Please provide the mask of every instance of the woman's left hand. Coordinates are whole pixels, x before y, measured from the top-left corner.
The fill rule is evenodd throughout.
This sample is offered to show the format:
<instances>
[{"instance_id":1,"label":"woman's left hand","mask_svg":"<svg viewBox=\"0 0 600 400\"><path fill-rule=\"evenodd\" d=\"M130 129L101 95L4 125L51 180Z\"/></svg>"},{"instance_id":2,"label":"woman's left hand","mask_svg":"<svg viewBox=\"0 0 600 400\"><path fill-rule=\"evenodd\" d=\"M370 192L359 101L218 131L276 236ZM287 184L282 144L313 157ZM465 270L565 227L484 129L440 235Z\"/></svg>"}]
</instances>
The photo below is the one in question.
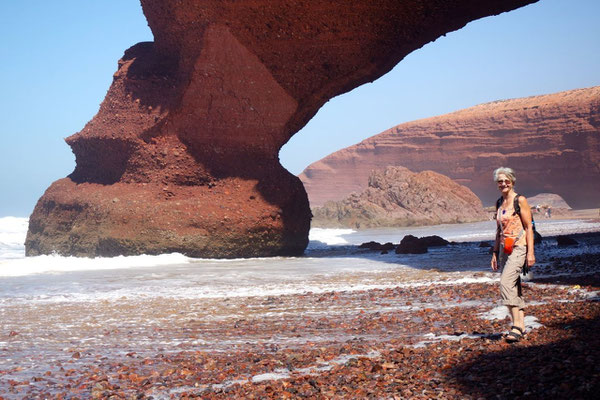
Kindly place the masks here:
<instances>
[{"instance_id":1,"label":"woman's left hand","mask_svg":"<svg viewBox=\"0 0 600 400\"><path fill-rule=\"evenodd\" d=\"M527 254L527 263L528 267L532 267L535 263L535 258L534 254Z\"/></svg>"}]
</instances>

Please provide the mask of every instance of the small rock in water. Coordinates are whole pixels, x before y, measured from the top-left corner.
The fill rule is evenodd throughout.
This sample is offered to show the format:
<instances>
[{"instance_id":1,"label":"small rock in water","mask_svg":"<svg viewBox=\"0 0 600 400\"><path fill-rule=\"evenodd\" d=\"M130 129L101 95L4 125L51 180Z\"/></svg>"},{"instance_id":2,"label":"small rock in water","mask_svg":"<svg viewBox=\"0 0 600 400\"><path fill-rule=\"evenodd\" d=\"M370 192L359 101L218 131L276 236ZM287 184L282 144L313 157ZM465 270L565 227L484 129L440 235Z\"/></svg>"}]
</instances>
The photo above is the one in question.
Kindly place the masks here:
<instances>
[{"instance_id":1,"label":"small rock in water","mask_svg":"<svg viewBox=\"0 0 600 400\"><path fill-rule=\"evenodd\" d=\"M412 235L406 235L398 246L395 251L396 254L423 254L428 252L427 245L419 239Z\"/></svg>"},{"instance_id":2,"label":"small rock in water","mask_svg":"<svg viewBox=\"0 0 600 400\"><path fill-rule=\"evenodd\" d=\"M359 245L359 248L365 248L374 251L387 251L392 250L396 247L393 243L389 242L382 244L378 242L372 241L368 242L366 242Z\"/></svg>"},{"instance_id":3,"label":"small rock in water","mask_svg":"<svg viewBox=\"0 0 600 400\"><path fill-rule=\"evenodd\" d=\"M396 254L420 254L427 253L429 247L435 247L446 246L451 243L440 237L435 235L418 238L412 235L406 235L396 249Z\"/></svg>"},{"instance_id":4,"label":"small rock in water","mask_svg":"<svg viewBox=\"0 0 600 400\"><path fill-rule=\"evenodd\" d=\"M368 242L363 243L357 247L361 248L365 248L371 250L380 250L381 246L380 242L370 241Z\"/></svg>"},{"instance_id":5,"label":"small rock in water","mask_svg":"<svg viewBox=\"0 0 600 400\"><path fill-rule=\"evenodd\" d=\"M437 247L446 246L450 243L448 241L436 235L431 235L433 236L429 236L421 237L419 240L423 243L428 247Z\"/></svg>"}]
</instances>

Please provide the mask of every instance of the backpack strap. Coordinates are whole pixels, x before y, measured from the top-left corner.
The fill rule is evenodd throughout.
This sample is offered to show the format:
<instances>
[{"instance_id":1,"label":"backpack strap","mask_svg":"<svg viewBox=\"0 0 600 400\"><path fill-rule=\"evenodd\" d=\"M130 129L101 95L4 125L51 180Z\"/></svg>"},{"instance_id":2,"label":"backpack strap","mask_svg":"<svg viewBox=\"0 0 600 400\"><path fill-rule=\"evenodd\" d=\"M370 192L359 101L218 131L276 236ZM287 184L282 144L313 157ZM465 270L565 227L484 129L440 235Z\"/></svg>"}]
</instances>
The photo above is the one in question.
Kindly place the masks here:
<instances>
[{"instance_id":1,"label":"backpack strap","mask_svg":"<svg viewBox=\"0 0 600 400\"><path fill-rule=\"evenodd\" d=\"M521 197L521 195L517 194L514 199L514 205L513 203L514 213L520 216L520 212L519 197Z\"/></svg>"},{"instance_id":2,"label":"backpack strap","mask_svg":"<svg viewBox=\"0 0 600 400\"><path fill-rule=\"evenodd\" d=\"M518 199L522 195L517 194L515 197L514 202L514 206L515 214L519 215L519 217L521 217L520 212L521 211ZM536 232L536 228L534 219L532 214L531 218L532 228L534 232Z\"/></svg>"},{"instance_id":3,"label":"backpack strap","mask_svg":"<svg viewBox=\"0 0 600 400\"><path fill-rule=\"evenodd\" d=\"M502 203L503 199L501 196L496 202L496 212L499 209Z\"/></svg>"}]
</instances>

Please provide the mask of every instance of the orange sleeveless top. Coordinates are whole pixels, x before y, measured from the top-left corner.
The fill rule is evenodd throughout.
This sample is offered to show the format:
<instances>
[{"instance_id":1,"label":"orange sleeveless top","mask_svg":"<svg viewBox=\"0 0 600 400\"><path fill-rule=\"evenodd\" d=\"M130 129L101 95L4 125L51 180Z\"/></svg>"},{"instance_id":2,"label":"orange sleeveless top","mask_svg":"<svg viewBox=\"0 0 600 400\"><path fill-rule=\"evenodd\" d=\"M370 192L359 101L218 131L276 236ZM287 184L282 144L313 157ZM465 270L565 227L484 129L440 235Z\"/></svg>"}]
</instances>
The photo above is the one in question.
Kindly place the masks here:
<instances>
[{"instance_id":1,"label":"orange sleeveless top","mask_svg":"<svg viewBox=\"0 0 600 400\"><path fill-rule=\"evenodd\" d=\"M508 237L516 239L518 238L514 244L516 246L526 246L526 237L521 219L519 215L515 213L513 203L512 201L508 209L504 209L501 207L498 208L496 217L497 223L501 233L501 239Z\"/></svg>"}]
</instances>

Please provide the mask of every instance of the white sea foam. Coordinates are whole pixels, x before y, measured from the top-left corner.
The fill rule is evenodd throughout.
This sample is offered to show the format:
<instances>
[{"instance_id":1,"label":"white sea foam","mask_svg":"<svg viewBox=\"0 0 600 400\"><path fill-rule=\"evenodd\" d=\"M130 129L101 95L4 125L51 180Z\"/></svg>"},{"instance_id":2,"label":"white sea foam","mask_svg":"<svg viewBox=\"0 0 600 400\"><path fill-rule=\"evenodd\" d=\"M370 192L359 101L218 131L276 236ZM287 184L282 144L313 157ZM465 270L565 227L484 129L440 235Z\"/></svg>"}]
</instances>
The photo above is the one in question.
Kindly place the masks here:
<instances>
[{"instance_id":1,"label":"white sea foam","mask_svg":"<svg viewBox=\"0 0 600 400\"><path fill-rule=\"evenodd\" d=\"M192 259L177 253L154 256L143 255L139 256L121 256L110 258L92 258L66 257L55 255L47 255L0 261L0 277L12 277L46 273L57 273L77 271L92 271L152 267L167 265L188 263Z\"/></svg>"},{"instance_id":2,"label":"white sea foam","mask_svg":"<svg viewBox=\"0 0 600 400\"><path fill-rule=\"evenodd\" d=\"M537 318L532 316L525 316L525 321L524 319L525 326L527 331L534 329L538 329L544 326L540 323L539 323Z\"/></svg>"},{"instance_id":3,"label":"white sea foam","mask_svg":"<svg viewBox=\"0 0 600 400\"><path fill-rule=\"evenodd\" d=\"M480 318L490 320L501 320L509 316L507 307L505 306L498 306L486 312L479 315Z\"/></svg>"},{"instance_id":4,"label":"white sea foam","mask_svg":"<svg viewBox=\"0 0 600 400\"><path fill-rule=\"evenodd\" d=\"M491 309L487 312L479 314L478 316L483 319L492 320L502 320L509 317L508 307L502 305ZM543 325L539 323L537 317L530 315L526 315L524 321L526 330L528 331L542 327ZM529 305L542 305L547 303L541 302L530 302Z\"/></svg>"},{"instance_id":5,"label":"white sea foam","mask_svg":"<svg viewBox=\"0 0 600 400\"><path fill-rule=\"evenodd\" d=\"M474 339L482 338L488 336L481 334L471 334L449 335L436 335L432 333L427 334L423 335L424 338L425 339L409 347L419 348L423 348L428 346L427 345L443 341L460 341L465 338Z\"/></svg>"},{"instance_id":6,"label":"white sea foam","mask_svg":"<svg viewBox=\"0 0 600 400\"><path fill-rule=\"evenodd\" d=\"M286 379L290 378L291 375L289 370L285 369L277 369L273 372L252 376L251 381L254 383L258 383L266 381Z\"/></svg>"},{"instance_id":7,"label":"white sea foam","mask_svg":"<svg viewBox=\"0 0 600 400\"><path fill-rule=\"evenodd\" d=\"M25 249L24 244L26 236L28 224L28 218L8 217L2 217L0 220L0 260L7 259L12 259L24 257Z\"/></svg>"},{"instance_id":8,"label":"white sea foam","mask_svg":"<svg viewBox=\"0 0 600 400\"><path fill-rule=\"evenodd\" d=\"M346 239L341 236L345 235L349 235L356 232L351 229L333 229L315 228L311 228L309 235L309 240L311 241L320 242L329 245L337 245L350 244Z\"/></svg>"},{"instance_id":9,"label":"white sea foam","mask_svg":"<svg viewBox=\"0 0 600 400\"><path fill-rule=\"evenodd\" d=\"M441 281L425 281L406 283L397 284L394 286L405 287L421 287L434 285L445 286L451 286L464 284L479 283L493 283L497 282L497 278L490 276L483 276L479 277L466 277L462 278L445 280Z\"/></svg>"}]
</instances>

